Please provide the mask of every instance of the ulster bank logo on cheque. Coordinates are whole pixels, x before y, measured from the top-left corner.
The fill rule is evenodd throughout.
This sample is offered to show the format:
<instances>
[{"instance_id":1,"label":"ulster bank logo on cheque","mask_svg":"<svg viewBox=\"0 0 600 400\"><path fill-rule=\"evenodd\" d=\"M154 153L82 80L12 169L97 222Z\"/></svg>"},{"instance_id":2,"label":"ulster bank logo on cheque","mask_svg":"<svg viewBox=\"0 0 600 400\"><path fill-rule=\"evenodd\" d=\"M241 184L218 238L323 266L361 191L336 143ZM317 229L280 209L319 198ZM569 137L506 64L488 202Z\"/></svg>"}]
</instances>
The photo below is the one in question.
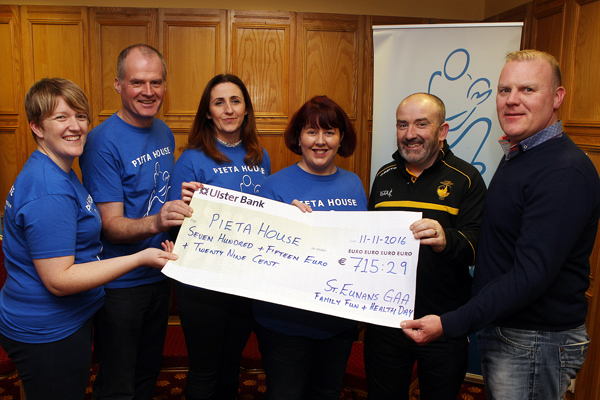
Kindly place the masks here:
<instances>
[{"instance_id":1,"label":"ulster bank logo on cheque","mask_svg":"<svg viewBox=\"0 0 600 400\"><path fill-rule=\"evenodd\" d=\"M203 187L199 189L199 194L204 196L211 197L232 202L237 203L242 203L250 205L256 207L260 208L264 208L264 200L259 200L253 199L245 195L240 192L234 191L223 191L216 188L211 188Z\"/></svg>"}]
</instances>

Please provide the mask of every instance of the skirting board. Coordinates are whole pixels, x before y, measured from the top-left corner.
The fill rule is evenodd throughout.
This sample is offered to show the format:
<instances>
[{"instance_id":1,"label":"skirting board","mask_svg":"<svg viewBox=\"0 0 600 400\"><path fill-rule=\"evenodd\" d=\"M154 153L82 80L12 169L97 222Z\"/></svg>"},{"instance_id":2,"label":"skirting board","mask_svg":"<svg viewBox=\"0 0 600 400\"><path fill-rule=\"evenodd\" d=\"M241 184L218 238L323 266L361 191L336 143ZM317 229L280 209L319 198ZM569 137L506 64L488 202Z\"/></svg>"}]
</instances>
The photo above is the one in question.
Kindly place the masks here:
<instances>
[{"instance_id":1,"label":"skirting board","mask_svg":"<svg viewBox=\"0 0 600 400\"><path fill-rule=\"evenodd\" d=\"M465 381L476 384L482 385L484 384L483 377L480 375L475 374L467 373L465 377Z\"/></svg>"}]
</instances>

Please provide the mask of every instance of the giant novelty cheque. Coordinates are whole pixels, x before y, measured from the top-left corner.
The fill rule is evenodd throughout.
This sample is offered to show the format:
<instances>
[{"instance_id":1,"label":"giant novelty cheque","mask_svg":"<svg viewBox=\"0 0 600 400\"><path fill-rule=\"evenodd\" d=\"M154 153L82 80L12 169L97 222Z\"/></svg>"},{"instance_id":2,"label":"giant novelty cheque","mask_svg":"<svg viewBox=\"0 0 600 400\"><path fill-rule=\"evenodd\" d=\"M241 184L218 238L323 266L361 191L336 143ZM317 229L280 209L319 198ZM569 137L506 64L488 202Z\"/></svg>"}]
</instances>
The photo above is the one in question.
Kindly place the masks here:
<instances>
[{"instance_id":1,"label":"giant novelty cheque","mask_svg":"<svg viewBox=\"0 0 600 400\"><path fill-rule=\"evenodd\" d=\"M379 212L357 212L337 211L302 213L297 207L268 199L204 184L194 195L190 205L195 210L191 218L186 218L179 232L174 252L180 256L177 260L168 262L163 269L164 274L185 284L355 320L398 328L400 321L413 318L419 242L408 229L411 224L422 218L421 213L393 211ZM333 199L329 201L346 201L339 199Z\"/></svg>"}]
</instances>

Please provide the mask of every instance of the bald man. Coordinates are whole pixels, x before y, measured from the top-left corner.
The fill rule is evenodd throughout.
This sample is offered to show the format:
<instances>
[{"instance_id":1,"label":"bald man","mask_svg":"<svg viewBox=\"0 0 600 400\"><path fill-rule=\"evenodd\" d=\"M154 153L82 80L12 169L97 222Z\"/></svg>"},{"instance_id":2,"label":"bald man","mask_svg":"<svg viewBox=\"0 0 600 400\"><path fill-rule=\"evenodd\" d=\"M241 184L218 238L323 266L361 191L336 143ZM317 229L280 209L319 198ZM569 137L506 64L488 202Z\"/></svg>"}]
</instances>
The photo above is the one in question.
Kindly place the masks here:
<instances>
[{"instance_id":1,"label":"bald man","mask_svg":"<svg viewBox=\"0 0 600 400\"><path fill-rule=\"evenodd\" d=\"M393 161L380 169L374 181L370 196L369 210L419 211L424 217L410 227L416 239L420 240L415 307L415 318L454 310L469 301L472 281L468 266L474 265L486 187L477 169L454 155L445 141L449 128L445 120L445 106L438 97L419 92L408 97L401 102L396 112L397 150L393 155ZM377 400L394 399L409 399L409 390L414 363L417 362L421 399L426 400L456 400L468 366L468 342L466 338L452 339L443 336L425 346L420 346L406 337L401 329L370 325L366 329L365 358L369 397Z\"/></svg>"}]
</instances>

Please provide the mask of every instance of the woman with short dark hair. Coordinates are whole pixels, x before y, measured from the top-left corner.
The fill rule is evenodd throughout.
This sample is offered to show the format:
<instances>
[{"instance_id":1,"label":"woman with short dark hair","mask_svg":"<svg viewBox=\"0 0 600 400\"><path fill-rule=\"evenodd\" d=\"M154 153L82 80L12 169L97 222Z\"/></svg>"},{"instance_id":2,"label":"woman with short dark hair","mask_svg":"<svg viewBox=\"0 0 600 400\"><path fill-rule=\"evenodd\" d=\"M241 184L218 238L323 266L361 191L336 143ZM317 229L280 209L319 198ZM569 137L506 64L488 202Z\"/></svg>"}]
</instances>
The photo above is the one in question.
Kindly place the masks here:
<instances>
[{"instance_id":1,"label":"woman with short dark hair","mask_svg":"<svg viewBox=\"0 0 600 400\"><path fill-rule=\"evenodd\" d=\"M279 399L294 400L339 399L347 363L353 342L357 335L357 323L346 319L260 301L254 301L254 314L257 324L256 330L267 379L266 399ZM317 96L305 103L293 116L284 134L286 146L295 153L302 155L301 161L278 172L266 179L259 191L261 196L297 206L304 211L367 211L367 201L361 180L353 173L335 166L336 154L345 157L352 155L356 146L356 133L347 115L337 103L325 96Z\"/></svg>"}]
</instances>

